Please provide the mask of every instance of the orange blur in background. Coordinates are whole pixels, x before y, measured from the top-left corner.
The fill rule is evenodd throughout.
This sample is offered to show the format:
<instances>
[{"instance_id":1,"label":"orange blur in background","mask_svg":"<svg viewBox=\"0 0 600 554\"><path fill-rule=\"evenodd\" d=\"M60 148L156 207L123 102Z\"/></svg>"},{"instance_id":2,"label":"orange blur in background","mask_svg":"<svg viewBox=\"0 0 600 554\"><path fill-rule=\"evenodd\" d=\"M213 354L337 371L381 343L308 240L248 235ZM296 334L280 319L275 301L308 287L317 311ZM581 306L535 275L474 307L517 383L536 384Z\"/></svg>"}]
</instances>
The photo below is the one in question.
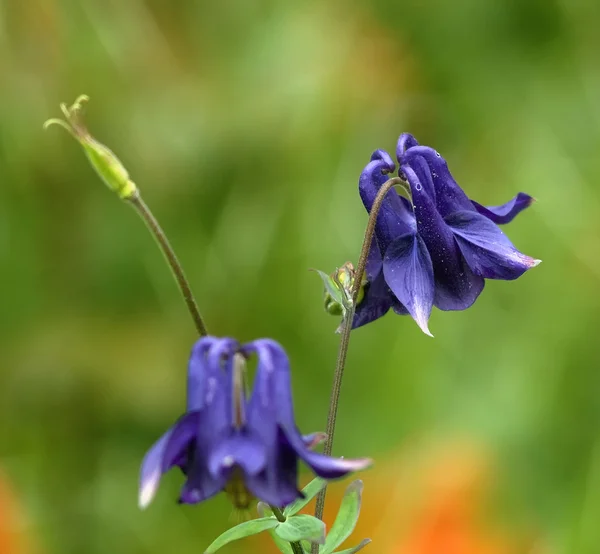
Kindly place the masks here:
<instances>
[{"instance_id":1,"label":"orange blur in background","mask_svg":"<svg viewBox=\"0 0 600 554\"><path fill-rule=\"evenodd\" d=\"M22 523L23 515L21 511L14 492L9 485L6 475L0 472L0 554L28 554L33 551L26 544Z\"/></svg>"},{"instance_id":2,"label":"orange blur in background","mask_svg":"<svg viewBox=\"0 0 600 554\"><path fill-rule=\"evenodd\" d=\"M378 463L372 470L359 475L365 484L360 518L352 536L341 549L357 545L365 537L374 540L364 551L380 554L549 554L549 550L540 547L539 540L532 534L517 535L501 522L501 518L489 507L496 505L494 491L494 472L490 455L484 449L466 441L457 441L443 445L410 447L398 453L392 461ZM346 487L350 480L332 484L328 489L325 517L328 529L333 522ZM304 512L313 514L314 501Z\"/></svg>"}]
</instances>

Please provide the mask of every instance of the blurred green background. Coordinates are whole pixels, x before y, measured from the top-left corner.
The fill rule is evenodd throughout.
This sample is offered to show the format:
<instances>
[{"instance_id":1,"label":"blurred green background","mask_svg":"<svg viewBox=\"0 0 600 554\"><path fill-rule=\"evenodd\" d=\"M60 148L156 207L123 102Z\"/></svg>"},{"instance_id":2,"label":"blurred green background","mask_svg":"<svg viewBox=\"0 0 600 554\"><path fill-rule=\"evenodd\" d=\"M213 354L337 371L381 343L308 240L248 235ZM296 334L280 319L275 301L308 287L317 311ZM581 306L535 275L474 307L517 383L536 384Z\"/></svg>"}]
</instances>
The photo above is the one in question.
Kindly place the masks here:
<instances>
[{"instance_id":1,"label":"blurred green background","mask_svg":"<svg viewBox=\"0 0 600 554\"><path fill-rule=\"evenodd\" d=\"M337 347L336 320L323 312L321 283L310 267L326 269L357 258L367 217L357 193L358 176L376 147L394 151L397 135L407 130L442 153L467 194L483 204L500 204L524 190L539 200L505 229L518 249L545 262L515 282L490 282L472 309L454 314L434 311L430 324L435 340L423 335L411 319L390 315L353 334L334 450L340 455L371 455L379 462L372 473L392 485L396 476L393 461L405 447L462 437L488 451L494 467L493 517L510 535L539 534L547 552L600 553L600 311L600 64L600 3L593 0L319 1L1 0L0 5L0 263L2 286L0 317L0 469L18 501L18 525L29 547L5 546L3 554L197 553L230 524L231 508L224 497L194 508L175 506L180 475L168 474L153 505L145 513L137 509L138 466L146 450L182 411L187 357L196 334L158 250L139 219L98 181L73 139L57 127L42 132L43 120L59 115L58 105L86 92L91 98L86 118L92 133L119 155L167 232L186 269L211 332L247 340L267 335L281 342L291 355L298 423L305 432L323 429ZM227 552L265 551L263 542L232 545ZM366 488L365 499L385 498L385 491Z\"/></svg>"}]
</instances>

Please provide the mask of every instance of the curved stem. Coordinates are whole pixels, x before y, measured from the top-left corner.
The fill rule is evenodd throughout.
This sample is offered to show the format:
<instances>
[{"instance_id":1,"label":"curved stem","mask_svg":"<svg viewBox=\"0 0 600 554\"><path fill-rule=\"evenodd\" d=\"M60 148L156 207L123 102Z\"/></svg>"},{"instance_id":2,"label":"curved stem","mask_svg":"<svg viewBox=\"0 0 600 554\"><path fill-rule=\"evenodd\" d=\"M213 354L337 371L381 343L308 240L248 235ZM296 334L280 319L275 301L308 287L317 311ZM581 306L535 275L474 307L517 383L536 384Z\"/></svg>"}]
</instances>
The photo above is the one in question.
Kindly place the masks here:
<instances>
[{"instance_id":1,"label":"curved stem","mask_svg":"<svg viewBox=\"0 0 600 554\"><path fill-rule=\"evenodd\" d=\"M352 293L352 302L345 317L338 351L338 355L335 369L328 416L326 432L327 437L324 446L324 455L331 455L339 401L343 376L350 339L350 335L356 307L356 302L365 270L370 247L373 239L377 217L386 195L394 186L406 184L400 177L392 177L382 185L373 203L370 213L354 278ZM315 516L322 520L325 501L326 487L317 496ZM313 553L318 552L313 546Z\"/></svg>"},{"instance_id":2,"label":"curved stem","mask_svg":"<svg viewBox=\"0 0 600 554\"><path fill-rule=\"evenodd\" d=\"M287 518L279 508L273 505L268 505L278 521L282 523L286 521ZM304 550L300 542L296 542L290 541L291 548L294 554L304 554Z\"/></svg>"},{"instance_id":3,"label":"curved stem","mask_svg":"<svg viewBox=\"0 0 600 554\"><path fill-rule=\"evenodd\" d=\"M167 262L178 285L194 324L200 336L206 336L208 332L192 292L191 288L180 263L163 230L149 208L138 193L126 199L140 216L155 239Z\"/></svg>"}]
</instances>

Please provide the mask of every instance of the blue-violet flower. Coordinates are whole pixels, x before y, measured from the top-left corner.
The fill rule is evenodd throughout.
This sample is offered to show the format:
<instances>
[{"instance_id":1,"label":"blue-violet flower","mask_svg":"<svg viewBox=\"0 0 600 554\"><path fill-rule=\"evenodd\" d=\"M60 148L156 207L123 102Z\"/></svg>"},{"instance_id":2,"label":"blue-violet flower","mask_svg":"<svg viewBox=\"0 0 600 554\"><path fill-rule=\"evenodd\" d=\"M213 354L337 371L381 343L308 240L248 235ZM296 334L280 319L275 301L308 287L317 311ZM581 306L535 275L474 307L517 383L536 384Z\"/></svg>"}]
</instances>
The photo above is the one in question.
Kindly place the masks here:
<instances>
[{"instance_id":1,"label":"blue-violet flower","mask_svg":"<svg viewBox=\"0 0 600 554\"><path fill-rule=\"evenodd\" d=\"M318 476L328 479L340 478L351 472L366 468L372 462L368 459L352 459L334 458L311 451L310 447L323 438L322 433L303 437L297 429L294 419L288 357L282 347L271 339L262 339L243 345L230 338L204 337L197 341L192 350L188 368L186 413L148 450L141 467L139 504L146 507L154 497L162 474L178 465L187 478L180 495L179 502L191 504L201 502L225 489L237 507L246 509L253 497L281 508L302 495L297 489L297 462L300 457ZM254 353L259 358L251 395L247 395L245 359Z\"/></svg>"},{"instance_id":2,"label":"blue-violet flower","mask_svg":"<svg viewBox=\"0 0 600 554\"><path fill-rule=\"evenodd\" d=\"M509 222L534 200L522 192L503 206L485 207L469 199L451 175L445 160L432 148L420 145L412 135L404 133L398 140L396 154L399 165L399 175L409 182L412 202L391 189L385 198L376 221L375 236L370 249L366 271L368 283L363 301L357 306L352 328L359 327L385 315L391 307L397 314L410 314L422 330L429 335L428 322L433 305L442 310L464 310L472 305L483 289L485 279L513 280L541 262L518 251L497 225ZM369 213L379 189L396 167L387 151L376 150L361 175L358 188L364 205Z\"/></svg>"}]
</instances>

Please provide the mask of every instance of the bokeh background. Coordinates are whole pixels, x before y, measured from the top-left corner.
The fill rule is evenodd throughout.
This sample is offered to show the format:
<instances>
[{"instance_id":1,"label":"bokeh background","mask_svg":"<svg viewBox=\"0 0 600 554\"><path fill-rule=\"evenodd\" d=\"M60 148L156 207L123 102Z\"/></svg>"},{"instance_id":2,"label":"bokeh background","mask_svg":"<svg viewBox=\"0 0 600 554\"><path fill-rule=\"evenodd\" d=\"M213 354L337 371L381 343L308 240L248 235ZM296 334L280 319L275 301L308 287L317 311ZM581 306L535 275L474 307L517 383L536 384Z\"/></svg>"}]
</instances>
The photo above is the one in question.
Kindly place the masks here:
<instances>
[{"instance_id":1,"label":"bokeh background","mask_svg":"<svg viewBox=\"0 0 600 554\"><path fill-rule=\"evenodd\" d=\"M98 181L75 142L59 128L42 131L43 120L59 115L58 105L86 92L91 98L86 119L95 136L117 152L165 228L188 273L212 333L247 340L267 335L280 341L291 355L298 423L305 432L323 429L337 348L336 320L323 312L321 283L310 267L328 270L357 257L367 217L357 194L357 178L374 148L394 149L397 136L405 130L440 151L468 195L484 204L500 204L524 190L539 200L506 229L516 246L545 263L514 282L490 282L472 309L458 313L433 312L430 326L436 339L425 336L409 318L390 315L353 333L334 449L339 455L373 455L378 465L365 475L364 513L353 543L368 535L376 541L367 551L388 554L600 553L600 191L600 3L593 0L322 1L1 0L0 13L0 554L198 553L231 523L231 508L224 496L193 509L174 504L182 477L169 473L153 505L143 513L137 507L138 466L146 450L182 411L187 356L196 335L163 260L140 220ZM270 551L269 542L260 538L224 549L231 553ZM336 486L329 497L332 511L344 487Z\"/></svg>"}]
</instances>

